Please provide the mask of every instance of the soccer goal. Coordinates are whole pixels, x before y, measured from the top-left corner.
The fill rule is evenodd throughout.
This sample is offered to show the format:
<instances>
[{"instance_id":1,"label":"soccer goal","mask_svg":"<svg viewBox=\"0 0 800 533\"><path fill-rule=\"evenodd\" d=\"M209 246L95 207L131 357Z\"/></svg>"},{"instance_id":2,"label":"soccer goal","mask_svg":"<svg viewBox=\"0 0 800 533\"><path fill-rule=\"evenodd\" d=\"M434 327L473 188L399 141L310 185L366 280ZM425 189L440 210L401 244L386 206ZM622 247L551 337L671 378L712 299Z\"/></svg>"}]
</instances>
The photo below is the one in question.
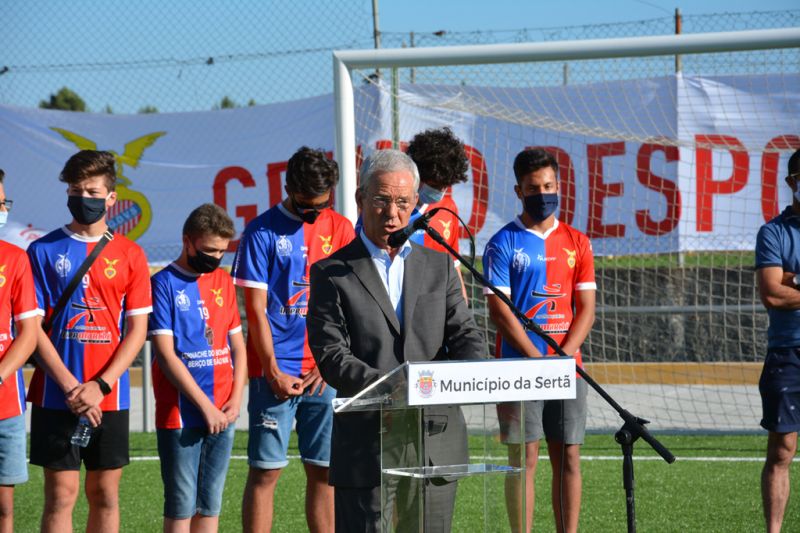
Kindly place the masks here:
<instances>
[{"instance_id":1,"label":"soccer goal","mask_svg":"<svg viewBox=\"0 0 800 533\"><path fill-rule=\"evenodd\" d=\"M758 227L791 203L791 192L783 181L788 155L800 146L800 28L604 40L334 52L337 152L343 178L337 193L343 213L355 218L354 193L360 159L372 150L394 146L402 149L415 132L448 125L466 144L471 166L469 180L450 191L476 241L477 258L490 236L522 210L514 191L513 160L518 151L534 146L552 151L559 163L561 198L559 219L586 233L593 240L598 286L597 321L583 349L587 371L625 406L652 422L652 430L756 430L761 417L757 383L766 343L767 318L755 289L753 248ZM618 417L591 392L589 426L594 429L618 427ZM492 347L495 336L480 291L469 278L472 308ZM461 252L469 254L466 230L461 229Z\"/></svg>"}]
</instances>

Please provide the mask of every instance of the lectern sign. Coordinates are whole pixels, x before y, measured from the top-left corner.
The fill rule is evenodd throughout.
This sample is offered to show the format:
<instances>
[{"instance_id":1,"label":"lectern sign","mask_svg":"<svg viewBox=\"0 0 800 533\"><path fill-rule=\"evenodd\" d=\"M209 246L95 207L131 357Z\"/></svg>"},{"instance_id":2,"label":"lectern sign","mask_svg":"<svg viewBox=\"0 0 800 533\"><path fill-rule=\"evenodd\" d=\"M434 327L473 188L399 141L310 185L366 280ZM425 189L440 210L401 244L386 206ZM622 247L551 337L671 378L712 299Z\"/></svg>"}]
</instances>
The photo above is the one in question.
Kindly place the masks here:
<instances>
[{"instance_id":1,"label":"lectern sign","mask_svg":"<svg viewBox=\"0 0 800 533\"><path fill-rule=\"evenodd\" d=\"M575 388L576 375L574 358L558 357L548 357L539 359L506 359L408 364L408 405L424 405L490 403L551 399L574 399L576 395Z\"/></svg>"}]
</instances>

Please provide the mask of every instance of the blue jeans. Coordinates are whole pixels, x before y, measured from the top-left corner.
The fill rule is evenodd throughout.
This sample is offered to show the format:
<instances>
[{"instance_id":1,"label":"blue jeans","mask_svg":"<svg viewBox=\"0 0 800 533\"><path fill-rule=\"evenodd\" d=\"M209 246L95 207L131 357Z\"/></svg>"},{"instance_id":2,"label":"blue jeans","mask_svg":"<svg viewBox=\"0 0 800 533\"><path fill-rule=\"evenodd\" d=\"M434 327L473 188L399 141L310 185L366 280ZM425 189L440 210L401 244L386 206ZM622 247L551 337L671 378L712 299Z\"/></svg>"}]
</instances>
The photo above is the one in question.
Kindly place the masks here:
<instances>
[{"instance_id":1,"label":"blue jeans","mask_svg":"<svg viewBox=\"0 0 800 533\"><path fill-rule=\"evenodd\" d=\"M158 450L160 458L162 479L164 486L164 516L173 519L186 519L198 514L206 516L219 516L221 509L221 503L234 437L234 424L217 435L210 435L205 428L157 429Z\"/></svg>"},{"instance_id":2,"label":"blue jeans","mask_svg":"<svg viewBox=\"0 0 800 533\"><path fill-rule=\"evenodd\" d=\"M305 394L284 400L278 400L264 378L250 378L248 411L250 423L248 442L248 462L250 466L262 469L279 469L288 465L287 452L292 425L295 420L299 449L302 461L315 466L328 467L330 459L330 445L333 416L332 400L336 397L336 390L328 385L320 396L317 389L312 395Z\"/></svg>"},{"instance_id":3,"label":"blue jeans","mask_svg":"<svg viewBox=\"0 0 800 533\"><path fill-rule=\"evenodd\" d=\"M26 436L25 415L20 415L0 420L0 485L14 485L26 482L28 478L26 455Z\"/></svg>"}]
</instances>

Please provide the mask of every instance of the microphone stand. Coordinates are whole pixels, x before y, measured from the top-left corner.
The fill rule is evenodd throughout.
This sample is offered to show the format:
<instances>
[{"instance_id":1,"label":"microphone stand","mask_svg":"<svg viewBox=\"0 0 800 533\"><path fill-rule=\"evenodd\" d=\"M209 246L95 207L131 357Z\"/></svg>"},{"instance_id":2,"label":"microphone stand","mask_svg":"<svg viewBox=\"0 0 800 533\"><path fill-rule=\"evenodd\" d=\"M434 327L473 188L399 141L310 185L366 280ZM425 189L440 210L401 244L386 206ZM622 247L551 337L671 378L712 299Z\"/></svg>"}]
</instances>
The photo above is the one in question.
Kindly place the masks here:
<instances>
[{"instance_id":1,"label":"microphone stand","mask_svg":"<svg viewBox=\"0 0 800 533\"><path fill-rule=\"evenodd\" d=\"M623 483L626 495L627 529L628 533L635 533L636 529L635 513L634 484L633 443L640 438L644 439L669 465L675 461L675 456L652 435L644 426L650 421L635 416L618 404L583 368L576 366L577 373L617 412L624 422L620 430L615 433L615 441L620 444L623 456ZM437 231L429 226L426 221L423 226L424 230L430 235L432 239L444 247L451 255L459 260L472 274L478 280L508 306L513 313L522 323L525 328L535 333L545 341L559 356L568 357L557 342L540 328L537 324L518 309L509 298L495 286L487 281L483 275L459 253L453 249Z\"/></svg>"}]
</instances>

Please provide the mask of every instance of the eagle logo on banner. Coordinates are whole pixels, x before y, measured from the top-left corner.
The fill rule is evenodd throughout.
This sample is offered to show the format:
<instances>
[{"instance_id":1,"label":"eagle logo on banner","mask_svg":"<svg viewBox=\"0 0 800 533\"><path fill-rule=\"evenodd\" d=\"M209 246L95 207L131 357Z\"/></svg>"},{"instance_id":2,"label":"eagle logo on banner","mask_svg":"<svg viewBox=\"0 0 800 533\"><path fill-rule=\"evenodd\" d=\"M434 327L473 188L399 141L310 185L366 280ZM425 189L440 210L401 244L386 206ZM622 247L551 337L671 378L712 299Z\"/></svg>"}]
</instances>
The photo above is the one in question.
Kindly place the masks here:
<instances>
[{"instance_id":1,"label":"eagle logo on banner","mask_svg":"<svg viewBox=\"0 0 800 533\"><path fill-rule=\"evenodd\" d=\"M152 218L152 210L147 198L141 193L131 188L133 182L123 174L125 167L137 168L145 150L154 144L157 139L167 132L153 132L126 143L122 154L109 150L115 157L117 177L117 202L109 209L107 222L116 232L120 233L133 240L139 239L149 228ZM97 143L76 133L56 127L49 128L58 133L67 140L71 142L80 150L97 150Z\"/></svg>"}]
</instances>

